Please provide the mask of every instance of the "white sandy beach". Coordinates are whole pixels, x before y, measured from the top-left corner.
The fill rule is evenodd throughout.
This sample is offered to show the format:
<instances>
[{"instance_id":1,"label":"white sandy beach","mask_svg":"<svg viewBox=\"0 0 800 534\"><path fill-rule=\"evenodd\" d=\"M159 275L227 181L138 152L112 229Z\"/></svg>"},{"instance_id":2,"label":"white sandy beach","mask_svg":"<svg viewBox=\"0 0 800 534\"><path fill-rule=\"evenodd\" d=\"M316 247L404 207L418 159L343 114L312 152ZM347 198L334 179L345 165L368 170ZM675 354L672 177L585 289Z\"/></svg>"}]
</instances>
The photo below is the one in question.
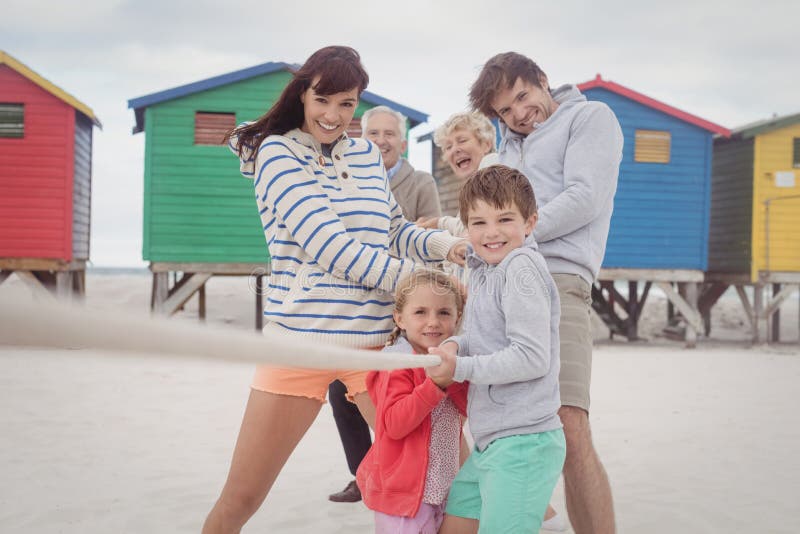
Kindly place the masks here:
<instances>
[{"instance_id":1,"label":"white sandy beach","mask_svg":"<svg viewBox=\"0 0 800 534\"><path fill-rule=\"evenodd\" d=\"M251 365L68 350L61 351L4 347L0 344L0 533L146 533L197 532L223 484L246 400L252 371ZM658 336L665 317L663 297L652 295L646 307L640 332L650 340L636 343L607 339L607 332L598 325L594 367L592 420L595 442L611 478L620 533L715 533L731 532L794 533L800 531L800 511L795 498L800 484L800 427L796 413L800 398L800 347L797 343L797 293L783 307L782 332L787 343L749 347L749 330L737 300L725 296L715 310L711 339L701 339L696 350ZM325 408L283 471L270 496L243 532L310 533L371 533L372 514L361 504L328 503L327 494L340 489L350 478L329 408ZM147 313L151 279L145 275L87 274L87 307ZM253 297L245 278L212 278L207 287L208 322L253 329ZM0 287L0 299L31 298L14 276ZM175 320L196 321L196 304L193 300ZM561 486L552 502L564 512Z\"/></svg>"}]
</instances>

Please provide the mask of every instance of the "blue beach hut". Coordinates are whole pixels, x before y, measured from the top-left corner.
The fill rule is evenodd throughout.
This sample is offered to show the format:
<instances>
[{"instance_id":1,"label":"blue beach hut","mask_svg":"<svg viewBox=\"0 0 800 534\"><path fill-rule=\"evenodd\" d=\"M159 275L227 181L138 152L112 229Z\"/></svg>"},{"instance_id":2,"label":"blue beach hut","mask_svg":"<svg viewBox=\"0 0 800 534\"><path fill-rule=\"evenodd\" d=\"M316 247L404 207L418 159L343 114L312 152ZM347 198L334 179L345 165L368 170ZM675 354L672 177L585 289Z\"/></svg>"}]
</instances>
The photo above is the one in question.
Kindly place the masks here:
<instances>
[{"instance_id":1,"label":"blue beach hut","mask_svg":"<svg viewBox=\"0 0 800 534\"><path fill-rule=\"evenodd\" d=\"M611 81L605 80L598 74L594 79L577 85L587 99L606 103L616 114L624 134L624 148L607 247L600 279L605 282L606 300L621 300L628 313L623 334L636 338L636 322L651 283L655 283L664 290L673 305L678 308L690 327L700 327L700 319L696 312L697 288L708 265L708 236L710 211L713 138L716 134L726 137L731 134L726 128L671 106ZM629 294L626 298L613 291L613 283L616 279L630 281ZM646 283L640 299L637 295L639 281ZM678 292L673 289L675 284L679 285Z\"/></svg>"}]
</instances>

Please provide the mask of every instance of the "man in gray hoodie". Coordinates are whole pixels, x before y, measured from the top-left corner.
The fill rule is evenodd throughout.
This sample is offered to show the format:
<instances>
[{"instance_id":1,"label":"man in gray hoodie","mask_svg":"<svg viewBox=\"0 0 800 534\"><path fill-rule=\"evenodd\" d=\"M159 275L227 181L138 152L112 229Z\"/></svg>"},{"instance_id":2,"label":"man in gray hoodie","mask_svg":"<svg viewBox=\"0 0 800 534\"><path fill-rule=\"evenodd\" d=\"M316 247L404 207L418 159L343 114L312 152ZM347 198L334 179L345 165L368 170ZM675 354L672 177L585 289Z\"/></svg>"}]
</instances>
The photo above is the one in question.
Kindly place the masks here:
<instances>
[{"instance_id":1,"label":"man in gray hoodie","mask_svg":"<svg viewBox=\"0 0 800 534\"><path fill-rule=\"evenodd\" d=\"M567 441L567 454L563 473L569 518L576 534L604 534L615 532L613 502L608 478L592 443L588 414L592 345L590 325L591 287L599 271L605 250L622 152L623 136L615 114L604 103L588 101L575 86L567 85L551 90L546 75L531 58L510 52L496 55L485 64L470 92L471 106L491 118L499 117L502 137L498 153L500 162L521 170L532 183L540 203L539 221L533 233L558 288L561 302L560 336L561 352L560 390L562 407L559 411Z\"/></svg>"}]
</instances>

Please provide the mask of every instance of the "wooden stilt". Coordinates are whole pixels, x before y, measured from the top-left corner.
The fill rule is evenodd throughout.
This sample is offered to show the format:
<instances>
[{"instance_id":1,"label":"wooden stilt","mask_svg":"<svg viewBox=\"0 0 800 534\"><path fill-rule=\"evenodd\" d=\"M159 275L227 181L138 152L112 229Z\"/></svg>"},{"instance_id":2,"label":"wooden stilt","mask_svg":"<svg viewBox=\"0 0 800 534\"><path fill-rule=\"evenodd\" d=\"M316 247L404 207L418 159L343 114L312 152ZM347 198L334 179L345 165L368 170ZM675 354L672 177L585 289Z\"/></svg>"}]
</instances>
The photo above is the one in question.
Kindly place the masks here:
<instances>
[{"instance_id":1,"label":"wooden stilt","mask_svg":"<svg viewBox=\"0 0 800 534\"><path fill-rule=\"evenodd\" d=\"M752 339L753 343L760 343L760 320L762 316L763 304L763 285L759 283L754 285L754 292L753 315L754 319L753 324L753 335Z\"/></svg>"},{"instance_id":2,"label":"wooden stilt","mask_svg":"<svg viewBox=\"0 0 800 534\"><path fill-rule=\"evenodd\" d=\"M204 282L198 290L198 314L201 321L205 322L206 316L206 287Z\"/></svg>"},{"instance_id":3,"label":"wooden stilt","mask_svg":"<svg viewBox=\"0 0 800 534\"><path fill-rule=\"evenodd\" d=\"M686 297L683 296L673 288L671 283L663 282L656 282L656 285L664 292L667 297L675 306L685 320L687 325L684 338L687 343L687 347L692 347L696 341L697 333L703 331L703 323L702 318L697 310L697 282L686 282L683 291ZM689 334L689 328L694 330L694 334Z\"/></svg>"},{"instance_id":4,"label":"wooden stilt","mask_svg":"<svg viewBox=\"0 0 800 534\"><path fill-rule=\"evenodd\" d=\"M174 287L168 291L168 294L162 305L162 313L166 315L171 315L183 308L185 304L206 282L213 275L210 273L185 273L184 275Z\"/></svg>"},{"instance_id":5,"label":"wooden stilt","mask_svg":"<svg viewBox=\"0 0 800 534\"><path fill-rule=\"evenodd\" d=\"M48 288L33 272L25 270L19 270L15 272L18 278L33 292L36 297L45 299L46 300L50 300L54 298L53 295Z\"/></svg>"},{"instance_id":6,"label":"wooden stilt","mask_svg":"<svg viewBox=\"0 0 800 534\"><path fill-rule=\"evenodd\" d=\"M75 278L75 292L79 295L81 299L85 298L86 292L86 270L82 270L77 272L77 276Z\"/></svg>"},{"instance_id":7,"label":"wooden stilt","mask_svg":"<svg viewBox=\"0 0 800 534\"><path fill-rule=\"evenodd\" d=\"M153 290L152 309L153 313L160 314L164 314L165 305L168 295L168 273L162 272L153 273Z\"/></svg>"},{"instance_id":8,"label":"wooden stilt","mask_svg":"<svg viewBox=\"0 0 800 534\"><path fill-rule=\"evenodd\" d=\"M39 297L55 297L62 301L69 302L77 299L85 293L85 276L86 260L79 259L68 261L59 259L39 258L0 258L0 285L16 272L18 278Z\"/></svg>"},{"instance_id":9,"label":"wooden stilt","mask_svg":"<svg viewBox=\"0 0 800 534\"><path fill-rule=\"evenodd\" d=\"M752 330L755 328L756 322L754 315L753 309L750 303L747 295L743 285L736 285L735 288L745 312L745 314L750 325Z\"/></svg>"},{"instance_id":10,"label":"wooden stilt","mask_svg":"<svg viewBox=\"0 0 800 534\"><path fill-rule=\"evenodd\" d=\"M258 274L256 277L255 306L255 327L257 331L261 331L263 327L263 312L264 308L263 304L264 282L264 275Z\"/></svg>"},{"instance_id":11,"label":"wooden stilt","mask_svg":"<svg viewBox=\"0 0 800 534\"><path fill-rule=\"evenodd\" d=\"M629 340L638 340L638 323L639 313L638 290L638 282L634 281L629 281L628 286L629 286L627 304L628 319L627 324L627 336Z\"/></svg>"},{"instance_id":12,"label":"wooden stilt","mask_svg":"<svg viewBox=\"0 0 800 534\"><path fill-rule=\"evenodd\" d=\"M774 312L772 313L771 336L770 342L780 342L780 308L779 306L774 309ZM777 299L781 291L781 283L772 283L772 295L773 299Z\"/></svg>"},{"instance_id":13,"label":"wooden stilt","mask_svg":"<svg viewBox=\"0 0 800 534\"><path fill-rule=\"evenodd\" d=\"M241 276L256 277L256 282L259 286L257 298L263 295L263 277L268 276L270 272L269 265L248 263L190 263L152 262L149 267L153 275L151 298L151 308L153 312L165 315L171 315L182 309L188 300L198 293L198 315L201 320L206 319L208 305L207 301L206 282L213 276ZM256 325L260 330L263 319L263 306L260 307L260 297L256 304Z\"/></svg>"},{"instance_id":14,"label":"wooden stilt","mask_svg":"<svg viewBox=\"0 0 800 534\"><path fill-rule=\"evenodd\" d=\"M689 306L697 317L700 317L697 309L698 295L698 283L694 282L687 282L685 286L685 298ZM695 348L699 333L703 331L702 318L701 319L701 325L693 324L694 322L687 321L686 336L685 340L687 348ZM700 329L696 327L700 325Z\"/></svg>"},{"instance_id":15,"label":"wooden stilt","mask_svg":"<svg viewBox=\"0 0 800 534\"><path fill-rule=\"evenodd\" d=\"M55 277L56 279L56 295L59 300L65 302L70 302L72 294L72 273L69 271L61 271L56 273Z\"/></svg>"}]
</instances>

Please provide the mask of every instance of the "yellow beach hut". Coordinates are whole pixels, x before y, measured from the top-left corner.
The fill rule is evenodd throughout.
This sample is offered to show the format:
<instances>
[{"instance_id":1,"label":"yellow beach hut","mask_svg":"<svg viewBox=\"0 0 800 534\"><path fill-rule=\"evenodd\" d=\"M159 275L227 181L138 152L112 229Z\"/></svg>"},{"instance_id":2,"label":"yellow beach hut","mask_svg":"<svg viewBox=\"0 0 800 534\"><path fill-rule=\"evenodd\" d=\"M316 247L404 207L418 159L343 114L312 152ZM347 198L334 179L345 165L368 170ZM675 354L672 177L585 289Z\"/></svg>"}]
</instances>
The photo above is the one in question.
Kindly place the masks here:
<instances>
[{"instance_id":1,"label":"yellow beach hut","mask_svg":"<svg viewBox=\"0 0 800 534\"><path fill-rule=\"evenodd\" d=\"M737 286L744 304L753 320L754 335L757 339L757 321L764 318L772 323L773 339L777 338L777 317L772 318L782 302L800 286L800 113L763 120L733 129L730 138L715 138L713 157L711 215L709 235L709 270L706 281ZM754 285L754 309L749 309L743 285ZM763 288L772 284L771 300L764 303Z\"/></svg>"}]
</instances>

